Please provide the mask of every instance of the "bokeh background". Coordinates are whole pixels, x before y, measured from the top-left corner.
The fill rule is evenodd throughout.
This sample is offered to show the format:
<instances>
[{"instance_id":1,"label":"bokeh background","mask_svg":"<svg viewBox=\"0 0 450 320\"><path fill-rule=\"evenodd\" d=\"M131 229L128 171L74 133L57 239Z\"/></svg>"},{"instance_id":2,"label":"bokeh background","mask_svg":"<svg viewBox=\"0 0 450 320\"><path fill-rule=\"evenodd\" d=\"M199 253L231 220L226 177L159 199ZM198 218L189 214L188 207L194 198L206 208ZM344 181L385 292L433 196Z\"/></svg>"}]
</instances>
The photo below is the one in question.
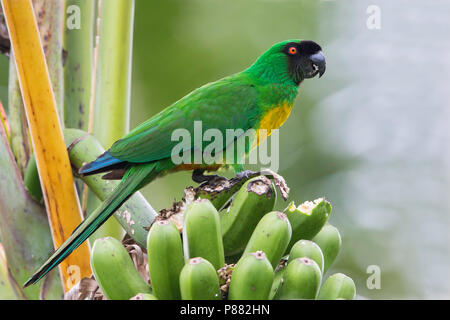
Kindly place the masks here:
<instances>
[{"instance_id":1,"label":"bokeh background","mask_svg":"<svg viewBox=\"0 0 450 320\"><path fill-rule=\"evenodd\" d=\"M132 128L199 86L244 69L275 42L292 38L312 39L321 44L327 59L327 72L324 77L303 83L292 114L280 131L280 173L285 177L291 189L290 199L298 203L324 196L332 202L334 208L330 222L339 228L343 236L343 249L331 272L343 272L355 278L359 298L384 299L437 299L450 298L449 134L450 102L450 24L448 17L450 2L446 0L336 0L332 1L306 0L136 0L135 34L132 101ZM188 173L177 173L154 182L143 190L155 210L167 207L175 199L180 199L184 187L193 183ZM370 264L381 268L381 289L368 289L366 283ZM366 24L369 15L366 11L371 4L380 7L381 29L369 29ZM3 55L0 59L0 100L7 101L7 62ZM288 205L279 199L277 207L282 209Z\"/></svg>"}]
</instances>

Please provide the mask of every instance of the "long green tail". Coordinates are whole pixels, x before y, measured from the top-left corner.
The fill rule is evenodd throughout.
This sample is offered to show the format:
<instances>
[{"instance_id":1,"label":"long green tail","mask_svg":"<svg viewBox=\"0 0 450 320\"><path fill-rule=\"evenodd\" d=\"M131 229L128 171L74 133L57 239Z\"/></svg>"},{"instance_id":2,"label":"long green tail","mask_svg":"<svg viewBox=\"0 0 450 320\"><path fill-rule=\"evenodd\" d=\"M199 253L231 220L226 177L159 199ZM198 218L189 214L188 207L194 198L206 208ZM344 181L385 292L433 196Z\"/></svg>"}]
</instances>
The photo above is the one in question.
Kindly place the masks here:
<instances>
[{"instance_id":1,"label":"long green tail","mask_svg":"<svg viewBox=\"0 0 450 320\"><path fill-rule=\"evenodd\" d=\"M144 164L131 167L108 199L104 201L100 207L93 212L77 227L73 233L55 252L24 285L24 288L37 282L75 250L79 246L94 232L138 189L155 174L155 163Z\"/></svg>"}]
</instances>

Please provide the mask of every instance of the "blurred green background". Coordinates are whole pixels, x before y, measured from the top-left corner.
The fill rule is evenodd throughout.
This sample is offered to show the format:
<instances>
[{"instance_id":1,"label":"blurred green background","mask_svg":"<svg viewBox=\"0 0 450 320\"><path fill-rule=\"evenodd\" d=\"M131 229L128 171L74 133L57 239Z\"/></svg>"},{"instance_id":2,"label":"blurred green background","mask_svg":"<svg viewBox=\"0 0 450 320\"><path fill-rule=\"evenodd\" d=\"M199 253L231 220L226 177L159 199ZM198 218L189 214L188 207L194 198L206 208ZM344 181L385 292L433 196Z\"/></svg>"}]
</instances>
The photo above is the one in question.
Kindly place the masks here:
<instances>
[{"instance_id":1,"label":"blurred green background","mask_svg":"<svg viewBox=\"0 0 450 320\"><path fill-rule=\"evenodd\" d=\"M136 0L132 106L132 128L199 86L244 69L275 42L292 38L312 39L321 44L327 59L327 72L323 78L310 80L302 84L292 115L280 131L280 173L285 177L291 189L291 199L298 203L325 195L332 203L334 208L330 222L338 227L343 236L343 249L331 272L345 272L354 278L360 297L377 299L450 298L449 174L448 127L450 100L450 25L448 18L450 2L445 0L339 0L335 1L287 0ZM180 199L184 187L192 183L189 173L179 173L156 181L143 190L147 198L157 210L169 206L174 199ZM370 4L380 7L381 29L371 30L365 25L369 15L366 11ZM370 264L381 268L381 289L368 289L366 284ZM6 101L7 83L7 60L0 56L0 99ZM277 207L282 210L288 204L278 200Z\"/></svg>"}]
</instances>

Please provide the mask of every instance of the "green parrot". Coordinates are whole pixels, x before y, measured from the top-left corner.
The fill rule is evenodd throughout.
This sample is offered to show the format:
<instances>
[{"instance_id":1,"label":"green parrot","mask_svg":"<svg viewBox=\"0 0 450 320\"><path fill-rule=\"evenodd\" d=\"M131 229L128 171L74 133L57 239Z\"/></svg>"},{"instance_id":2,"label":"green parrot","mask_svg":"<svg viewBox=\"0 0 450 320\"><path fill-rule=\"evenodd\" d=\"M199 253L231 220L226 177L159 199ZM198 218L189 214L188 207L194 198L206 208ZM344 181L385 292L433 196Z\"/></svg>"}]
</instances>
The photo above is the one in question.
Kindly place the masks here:
<instances>
[{"instance_id":1,"label":"green parrot","mask_svg":"<svg viewBox=\"0 0 450 320\"><path fill-rule=\"evenodd\" d=\"M325 58L319 45L310 40L288 40L276 44L263 54L246 70L205 85L195 90L143 123L119 140L114 143L111 148L94 161L83 166L79 171L80 176L109 172L102 178L109 179L122 179L109 198L80 224L71 235L24 285L26 287L37 282L69 255L95 231L135 192L156 178L166 174L182 170L194 170L193 179L197 182L202 181L202 175L205 170L212 171L222 166L232 166L237 174L243 170L241 163L188 163L176 164L172 159L172 152L178 141L172 141L172 132L181 128L193 134L195 121L201 121L203 130L216 129L225 134L226 129L259 130L264 129L268 131L279 128L289 116L301 82L306 79L324 75L326 67ZM246 145L245 156L249 152ZM224 149L230 146L225 143Z\"/></svg>"}]
</instances>

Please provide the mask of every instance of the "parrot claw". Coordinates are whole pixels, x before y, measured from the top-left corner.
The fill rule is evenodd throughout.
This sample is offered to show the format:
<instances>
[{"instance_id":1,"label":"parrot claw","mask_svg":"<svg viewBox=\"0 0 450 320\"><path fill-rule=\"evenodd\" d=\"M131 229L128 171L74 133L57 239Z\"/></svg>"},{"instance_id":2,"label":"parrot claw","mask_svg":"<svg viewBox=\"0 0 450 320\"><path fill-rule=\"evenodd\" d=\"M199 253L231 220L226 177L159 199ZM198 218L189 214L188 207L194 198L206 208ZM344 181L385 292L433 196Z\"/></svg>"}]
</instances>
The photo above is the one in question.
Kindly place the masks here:
<instances>
[{"instance_id":1,"label":"parrot claw","mask_svg":"<svg viewBox=\"0 0 450 320\"><path fill-rule=\"evenodd\" d=\"M236 174L236 178L240 179L238 180L244 179L248 179L254 176L258 175L258 173L250 170L245 170Z\"/></svg>"}]
</instances>

